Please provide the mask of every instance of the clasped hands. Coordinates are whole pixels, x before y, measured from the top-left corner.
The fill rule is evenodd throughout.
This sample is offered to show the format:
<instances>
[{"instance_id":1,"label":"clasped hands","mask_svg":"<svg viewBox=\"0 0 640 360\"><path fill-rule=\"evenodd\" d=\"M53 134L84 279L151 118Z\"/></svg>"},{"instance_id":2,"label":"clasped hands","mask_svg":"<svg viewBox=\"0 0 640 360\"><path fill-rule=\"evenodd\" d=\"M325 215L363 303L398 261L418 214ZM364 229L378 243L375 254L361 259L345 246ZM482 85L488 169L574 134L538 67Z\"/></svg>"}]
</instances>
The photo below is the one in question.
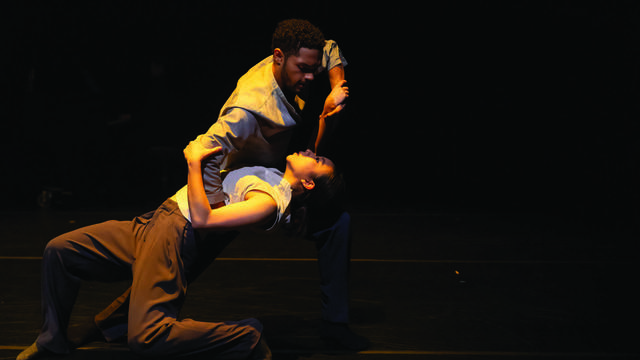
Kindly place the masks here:
<instances>
[{"instance_id":1,"label":"clasped hands","mask_svg":"<svg viewBox=\"0 0 640 360\"><path fill-rule=\"evenodd\" d=\"M347 81L343 79L340 83L335 86L327 97L325 101L323 112L324 113L320 116L324 118L332 116L340 112L346 105L346 101L349 96L349 88L345 85Z\"/></svg>"}]
</instances>

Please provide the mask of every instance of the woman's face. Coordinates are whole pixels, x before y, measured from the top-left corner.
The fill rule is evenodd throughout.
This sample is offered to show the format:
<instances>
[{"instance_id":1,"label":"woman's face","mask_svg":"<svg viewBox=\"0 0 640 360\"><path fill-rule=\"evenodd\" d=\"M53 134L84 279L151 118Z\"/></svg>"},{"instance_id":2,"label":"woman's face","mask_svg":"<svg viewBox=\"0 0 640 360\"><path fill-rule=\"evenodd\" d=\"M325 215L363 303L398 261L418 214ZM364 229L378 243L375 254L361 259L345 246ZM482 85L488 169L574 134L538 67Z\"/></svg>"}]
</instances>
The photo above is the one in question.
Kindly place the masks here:
<instances>
[{"instance_id":1,"label":"woman's face","mask_svg":"<svg viewBox=\"0 0 640 360\"><path fill-rule=\"evenodd\" d=\"M298 179L312 179L318 176L332 174L334 169L334 163L328 158L320 156L316 156L316 154L310 150L308 150L295 153L290 155L286 158L287 162L287 166Z\"/></svg>"}]
</instances>

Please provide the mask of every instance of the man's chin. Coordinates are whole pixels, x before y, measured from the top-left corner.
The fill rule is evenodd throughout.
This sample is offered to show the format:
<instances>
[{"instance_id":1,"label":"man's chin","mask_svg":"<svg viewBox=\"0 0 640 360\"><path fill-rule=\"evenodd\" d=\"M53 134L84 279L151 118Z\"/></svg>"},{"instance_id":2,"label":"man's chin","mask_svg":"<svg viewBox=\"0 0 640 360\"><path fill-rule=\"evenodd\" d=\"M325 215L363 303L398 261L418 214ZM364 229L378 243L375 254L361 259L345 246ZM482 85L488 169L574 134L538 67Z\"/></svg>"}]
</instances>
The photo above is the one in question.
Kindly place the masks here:
<instances>
[{"instance_id":1,"label":"man's chin","mask_svg":"<svg viewBox=\"0 0 640 360\"><path fill-rule=\"evenodd\" d=\"M287 93L295 95L300 95L304 93L307 86L305 85L301 86L295 86L288 88L287 89Z\"/></svg>"},{"instance_id":2,"label":"man's chin","mask_svg":"<svg viewBox=\"0 0 640 360\"><path fill-rule=\"evenodd\" d=\"M307 88L307 84L301 84L296 86L295 87L295 93L297 94L301 94Z\"/></svg>"}]
</instances>

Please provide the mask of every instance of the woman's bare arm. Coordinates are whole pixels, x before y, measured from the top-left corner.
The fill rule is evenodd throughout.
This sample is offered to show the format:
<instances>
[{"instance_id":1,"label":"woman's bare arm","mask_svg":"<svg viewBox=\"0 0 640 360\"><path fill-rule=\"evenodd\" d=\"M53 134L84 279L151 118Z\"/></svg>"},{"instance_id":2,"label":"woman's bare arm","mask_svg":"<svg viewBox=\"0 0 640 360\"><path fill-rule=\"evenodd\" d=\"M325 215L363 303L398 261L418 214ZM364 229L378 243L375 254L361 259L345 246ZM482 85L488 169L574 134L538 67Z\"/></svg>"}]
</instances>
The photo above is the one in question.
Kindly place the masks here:
<instances>
[{"instance_id":1,"label":"woman's bare arm","mask_svg":"<svg viewBox=\"0 0 640 360\"><path fill-rule=\"evenodd\" d=\"M202 160L220 150L218 149L206 149L198 142L191 142L184 151L188 166L188 183L187 191L192 227L197 228L203 228L219 230L227 230L256 225L261 225L274 217L277 210L277 205L274 199L267 194L259 191L250 191L242 202L212 209L205 192L202 174Z\"/></svg>"}]
</instances>

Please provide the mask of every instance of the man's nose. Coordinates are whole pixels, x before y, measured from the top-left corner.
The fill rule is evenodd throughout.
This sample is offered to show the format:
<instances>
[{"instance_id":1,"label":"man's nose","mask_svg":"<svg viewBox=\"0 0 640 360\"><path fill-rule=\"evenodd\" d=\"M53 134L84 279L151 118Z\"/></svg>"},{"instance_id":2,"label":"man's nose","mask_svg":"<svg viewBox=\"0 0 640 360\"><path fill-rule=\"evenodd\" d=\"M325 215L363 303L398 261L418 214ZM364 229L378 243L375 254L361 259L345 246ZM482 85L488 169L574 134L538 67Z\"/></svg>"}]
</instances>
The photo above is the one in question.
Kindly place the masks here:
<instances>
[{"instance_id":1,"label":"man's nose","mask_svg":"<svg viewBox=\"0 0 640 360\"><path fill-rule=\"evenodd\" d=\"M305 73L305 79L309 81L313 81L314 79L314 74L310 72L309 73Z\"/></svg>"}]
</instances>

